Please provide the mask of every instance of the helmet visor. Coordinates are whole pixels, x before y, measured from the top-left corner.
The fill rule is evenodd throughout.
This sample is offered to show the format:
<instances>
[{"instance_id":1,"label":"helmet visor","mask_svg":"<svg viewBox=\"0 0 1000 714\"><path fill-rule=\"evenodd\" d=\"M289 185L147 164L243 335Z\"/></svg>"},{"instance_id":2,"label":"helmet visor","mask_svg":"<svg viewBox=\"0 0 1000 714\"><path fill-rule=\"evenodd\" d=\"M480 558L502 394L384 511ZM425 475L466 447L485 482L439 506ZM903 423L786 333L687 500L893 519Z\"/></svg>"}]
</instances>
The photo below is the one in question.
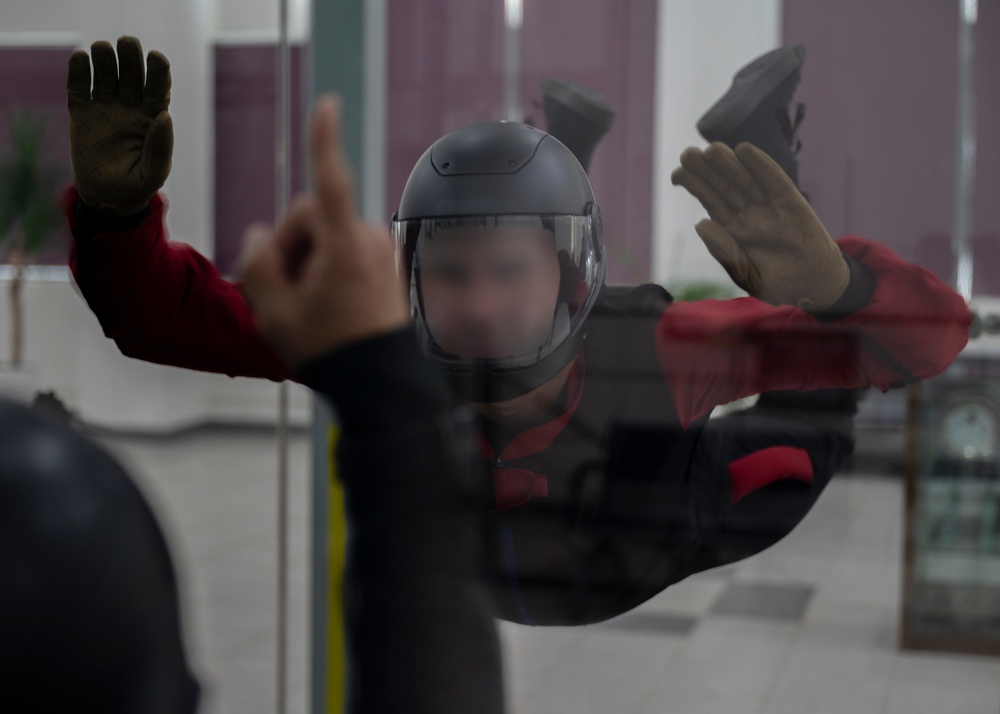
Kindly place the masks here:
<instances>
[{"instance_id":1,"label":"helmet visor","mask_svg":"<svg viewBox=\"0 0 1000 714\"><path fill-rule=\"evenodd\" d=\"M401 220L393 224L403 268L409 272L411 306L425 350L438 360L460 366L474 362L498 370L523 368L539 362L569 339L590 308L603 279L603 267L596 249L590 216L500 216Z\"/></svg>"}]
</instances>

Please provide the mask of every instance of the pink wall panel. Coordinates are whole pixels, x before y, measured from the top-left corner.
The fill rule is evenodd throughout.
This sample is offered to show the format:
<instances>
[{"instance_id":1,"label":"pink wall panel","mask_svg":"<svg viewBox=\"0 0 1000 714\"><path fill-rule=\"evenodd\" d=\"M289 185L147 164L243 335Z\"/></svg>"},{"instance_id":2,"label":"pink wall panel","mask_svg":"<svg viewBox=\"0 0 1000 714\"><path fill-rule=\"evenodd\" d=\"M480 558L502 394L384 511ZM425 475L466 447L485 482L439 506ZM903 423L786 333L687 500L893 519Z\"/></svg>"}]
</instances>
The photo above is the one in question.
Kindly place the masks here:
<instances>
[{"instance_id":1,"label":"pink wall panel","mask_svg":"<svg viewBox=\"0 0 1000 714\"><path fill-rule=\"evenodd\" d=\"M273 223L275 219L276 191L276 136L278 95L277 78L277 51L274 45L223 45L215 48L215 244L214 261L222 272L231 272L239 253L243 231L249 223L258 221ZM292 87L291 150L293 177L292 194L304 188L302 165L303 151L303 47L293 47L291 61Z\"/></svg>"},{"instance_id":2,"label":"pink wall panel","mask_svg":"<svg viewBox=\"0 0 1000 714\"><path fill-rule=\"evenodd\" d=\"M541 102L541 79L552 76L580 83L597 91L619 110L615 123L596 150L589 172L604 217L605 240L610 258L609 283L634 282L648 279L651 249L652 124L654 87L656 0L535 0L525 3L520 55L522 100L529 121L545 129L544 113L533 105ZM387 203L396 205L413 164L436 138L465 124L503 118L504 3L472 3L461 0L393 0L389 1L389 87Z\"/></svg>"},{"instance_id":3,"label":"pink wall panel","mask_svg":"<svg viewBox=\"0 0 1000 714\"><path fill-rule=\"evenodd\" d=\"M951 280L950 239L953 216L956 135L958 1L914 0L871 3L867 0L791 0L784 5L785 40L803 42L808 50L797 98L809 107L802 127L801 182L822 219L834 234L857 233L885 242L906 257L920 262ZM1000 233L1000 123L996 118L1000 109L1000 42L1000 3L980 3L976 31L976 92L978 140L974 224L978 261L973 290L997 291L1000 283L993 275L1000 267L990 265Z\"/></svg>"}]
</instances>

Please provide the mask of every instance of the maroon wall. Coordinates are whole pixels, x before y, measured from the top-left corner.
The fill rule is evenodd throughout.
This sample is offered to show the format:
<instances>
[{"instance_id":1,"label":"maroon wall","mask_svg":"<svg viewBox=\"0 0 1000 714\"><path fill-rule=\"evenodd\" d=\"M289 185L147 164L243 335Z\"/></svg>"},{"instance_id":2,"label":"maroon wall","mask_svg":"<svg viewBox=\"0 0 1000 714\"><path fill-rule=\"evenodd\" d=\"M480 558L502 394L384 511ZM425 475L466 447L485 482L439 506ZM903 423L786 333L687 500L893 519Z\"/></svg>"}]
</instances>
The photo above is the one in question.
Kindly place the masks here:
<instances>
[{"instance_id":1,"label":"maroon wall","mask_svg":"<svg viewBox=\"0 0 1000 714\"><path fill-rule=\"evenodd\" d=\"M797 99L809 107L802 128L801 185L833 234L857 233L886 243L907 258L919 261L951 281L950 239L954 201L959 1L955 0L901 0L874 2L867 0L787 0L784 12L784 40L803 42L808 49ZM1000 72L1000 3L980 3L976 30L976 89L978 141L974 226L977 242L976 291L997 291L1000 282L989 273L1000 244L1000 128Z\"/></svg>"},{"instance_id":2,"label":"maroon wall","mask_svg":"<svg viewBox=\"0 0 1000 714\"><path fill-rule=\"evenodd\" d=\"M596 150L589 170L604 220L610 282L634 282L649 279L651 231L652 136L655 55L656 1L652 0L532 0L525 3L520 55L522 100L529 121L545 129L543 112L533 104L541 102L540 81L548 75L584 84L605 97L619 112L614 125ZM438 137L465 124L504 118L504 19L502 2L480 3L463 0L390 0L386 197L390 206L397 204L410 169L423 152Z\"/></svg>"},{"instance_id":3,"label":"maroon wall","mask_svg":"<svg viewBox=\"0 0 1000 714\"><path fill-rule=\"evenodd\" d=\"M243 232L249 223L257 221L273 223L275 219L276 193L276 137L278 96L277 75L277 48L273 45L223 45L215 47L215 93L214 172L215 200L214 204L215 246L214 261L222 272L231 272L239 252ZM303 154L303 47L293 47L291 53L291 126L292 194L304 189Z\"/></svg>"}]
</instances>

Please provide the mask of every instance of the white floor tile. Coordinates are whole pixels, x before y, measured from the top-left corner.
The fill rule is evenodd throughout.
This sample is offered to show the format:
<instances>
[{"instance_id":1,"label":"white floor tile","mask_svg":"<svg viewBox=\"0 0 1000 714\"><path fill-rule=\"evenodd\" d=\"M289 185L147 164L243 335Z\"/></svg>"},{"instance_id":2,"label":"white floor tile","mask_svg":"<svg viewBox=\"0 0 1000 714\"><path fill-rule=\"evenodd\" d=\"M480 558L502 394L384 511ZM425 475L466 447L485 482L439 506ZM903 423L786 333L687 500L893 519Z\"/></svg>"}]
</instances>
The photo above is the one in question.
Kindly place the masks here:
<instances>
[{"instance_id":1,"label":"white floor tile","mask_svg":"<svg viewBox=\"0 0 1000 714\"><path fill-rule=\"evenodd\" d=\"M638 714L651 714L665 712L710 712L719 714L756 712L764 702L787 655L795 634L795 625L720 616L708 619L688 638L679 642L663 673L649 694L634 711Z\"/></svg>"},{"instance_id":2,"label":"white floor tile","mask_svg":"<svg viewBox=\"0 0 1000 714\"><path fill-rule=\"evenodd\" d=\"M902 513L901 480L855 476L835 478L815 508L789 536L757 557L685 580L644 604L639 613L698 617L698 622L687 636L632 632L609 625L589 628L534 628L500 623L511 711L529 714L674 714L840 714L1000 714L1000 658L906 653L897 649ZM177 560L192 658L208 689L202 714L263 714L274 711L276 528L276 452L272 435L258 431L205 432L170 440L105 437L101 439L134 472L164 525ZM289 711L305 711L308 700L309 494L311 447L305 435L292 435L291 552ZM817 588L800 623L705 614L732 582L807 584Z\"/></svg>"},{"instance_id":3,"label":"white floor tile","mask_svg":"<svg viewBox=\"0 0 1000 714\"><path fill-rule=\"evenodd\" d=\"M515 712L554 714L581 714L636 711L662 680L669 667L668 663L682 640L669 637L657 637L612 631L604 628L583 628L583 634L542 677L536 677L531 685L514 702Z\"/></svg>"},{"instance_id":4,"label":"white floor tile","mask_svg":"<svg viewBox=\"0 0 1000 714\"><path fill-rule=\"evenodd\" d=\"M933 654L905 654L898 655L890 680L885 714L994 714L1000 711L1000 658Z\"/></svg>"}]
</instances>

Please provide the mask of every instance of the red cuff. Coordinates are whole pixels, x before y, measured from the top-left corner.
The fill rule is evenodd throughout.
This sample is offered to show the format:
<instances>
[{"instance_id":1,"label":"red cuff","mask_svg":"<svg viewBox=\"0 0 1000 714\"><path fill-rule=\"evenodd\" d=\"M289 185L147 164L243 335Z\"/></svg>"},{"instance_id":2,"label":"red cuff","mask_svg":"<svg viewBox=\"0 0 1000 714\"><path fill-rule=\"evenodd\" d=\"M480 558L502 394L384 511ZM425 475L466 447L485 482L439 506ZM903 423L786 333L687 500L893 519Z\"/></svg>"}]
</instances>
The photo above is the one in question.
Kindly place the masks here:
<instances>
[{"instance_id":1,"label":"red cuff","mask_svg":"<svg viewBox=\"0 0 1000 714\"><path fill-rule=\"evenodd\" d=\"M731 501L734 505L750 493L777 481L789 479L811 484L813 480L813 468L808 452L801 448L785 446L775 446L753 452L730 463L728 467L731 479Z\"/></svg>"}]
</instances>

